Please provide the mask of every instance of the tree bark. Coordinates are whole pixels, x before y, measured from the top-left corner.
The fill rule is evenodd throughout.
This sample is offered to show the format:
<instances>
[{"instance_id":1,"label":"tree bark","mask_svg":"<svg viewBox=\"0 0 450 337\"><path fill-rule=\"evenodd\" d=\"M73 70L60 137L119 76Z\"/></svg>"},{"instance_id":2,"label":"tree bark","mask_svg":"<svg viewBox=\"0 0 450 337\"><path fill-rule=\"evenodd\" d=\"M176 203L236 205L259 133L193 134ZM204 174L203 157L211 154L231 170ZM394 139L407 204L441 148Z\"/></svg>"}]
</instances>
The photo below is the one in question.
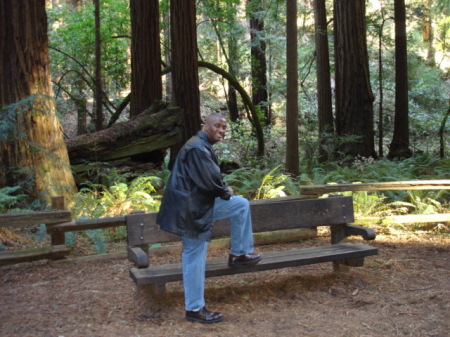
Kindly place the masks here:
<instances>
[{"instance_id":1,"label":"tree bark","mask_svg":"<svg viewBox=\"0 0 450 337\"><path fill-rule=\"evenodd\" d=\"M332 107L332 98L330 78L330 67L328 41L326 13L325 0L314 0L315 28L316 55L317 69L317 91L318 111L319 133L320 144L319 151L319 162L323 162L329 159L329 151L326 151L327 135L334 135L334 127Z\"/></svg>"},{"instance_id":2,"label":"tree bark","mask_svg":"<svg viewBox=\"0 0 450 337\"><path fill-rule=\"evenodd\" d=\"M86 162L101 162L110 161L137 156L142 157L147 157L147 162L152 162L157 166L161 166L163 160L157 160L150 155L155 151L168 148L181 140L182 112L180 108L168 108L166 103L159 102L155 102L151 107L127 122L115 124L109 128L97 132L76 137L66 140L67 147L72 165L80 164Z\"/></svg>"},{"instance_id":3,"label":"tree bark","mask_svg":"<svg viewBox=\"0 0 450 337\"><path fill-rule=\"evenodd\" d=\"M287 18L286 29L287 33L286 46L286 55L287 65L286 69L287 75L287 94L286 129L286 171L295 176L299 176L299 158L298 123L298 115L299 111L298 104L298 62L297 39L297 5L296 1L286 0L286 12Z\"/></svg>"},{"instance_id":4,"label":"tree bark","mask_svg":"<svg viewBox=\"0 0 450 337\"><path fill-rule=\"evenodd\" d=\"M365 0L334 0L335 50L336 94L336 128L337 134L342 140L338 150L340 155L351 156L376 157L374 146L373 113L373 95L370 84L367 48L365 33Z\"/></svg>"},{"instance_id":5,"label":"tree bark","mask_svg":"<svg viewBox=\"0 0 450 337\"><path fill-rule=\"evenodd\" d=\"M236 21L234 20L229 24L231 25L228 42L228 50L229 58L228 56L229 64L229 73L236 77L238 68L238 50L237 39L235 35L234 30L236 26ZM237 97L236 90L232 84L228 80L228 96L227 103L231 121L236 122L240 119L237 101ZM232 3L227 3L227 6L234 8L236 5Z\"/></svg>"},{"instance_id":6,"label":"tree bark","mask_svg":"<svg viewBox=\"0 0 450 337\"><path fill-rule=\"evenodd\" d=\"M95 10L94 14L95 18L95 126L97 131L102 130L103 128L104 117L103 114L103 99L102 72L101 51L102 39L101 41L100 21L100 0L94 0Z\"/></svg>"},{"instance_id":7,"label":"tree bark","mask_svg":"<svg viewBox=\"0 0 450 337\"><path fill-rule=\"evenodd\" d=\"M197 52L196 9L195 0L170 0L170 9L172 61L172 78L173 84L172 101L174 105L182 108L184 112L184 124L182 142L175 147L172 147L171 153L170 168L177 154L182 145L191 137L197 133L201 128L200 103Z\"/></svg>"},{"instance_id":8,"label":"tree bark","mask_svg":"<svg viewBox=\"0 0 450 337\"><path fill-rule=\"evenodd\" d=\"M264 33L264 20L255 15L256 12L262 12L262 5L261 0L248 0L247 5L247 12L250 19L251 52L252 85L252 100L254 105L258 106L263 116L265 116L264 122L268 126L271 122L271 116L269 116L268 102L267 81L266 43Z\"/></svg>"},{"instance_id":9,"label":"tree bark","mask_svg":"<svg viewBox=\"0 0 450 337\"><path fill-rule=\"evenodd\" d=\"M50 203L51 196L64 195L67 200L76 189L72 173L70 169L67 151L63 140L61 127L55 113L55 106L50 78L48 51L47 20L44 0L27 1L5 0L0 2L0 72L0 125L3 130L0 136L0 187L21 185L31 198L33 197Z\"/></svg>"},{"instance_id":10,"label":"tree bark","mask_svg":"<svg viewBox=\"0 0 450 337\"><path fill-rule=\"evenodd\" d=\"M134 117L148 108L156 101L162 99L161 59L161 53L159 31L159 0L130 0L131 18L131 66L132 70L131 77L131 104L130 117Z\"/></svg>"},{"instance_id":11,"label":"tree bark","mask_svg":"<svg viewBox=\"0 0 450 337\"><path fill-rule=\"evenodd\" d=\"M434 38L433 22L432 17L432 12L431 8L432 4L432 0L426 0L425 3L424 13L422 13L422 26L423 24L422 32L423 40L427 45L427 64L433 67L437 66L436 65L435 58L435 51L433 42Z\"/></svg>"},{"instance_id":12,"label":"tree bark","mask_svg":"<svg viewBox=\"0 0 450 337\"><path fill-rule=\"evenodd\" d=\"M407 58L406 14L404 0L394 0L395 30L395 105L394 128L393 138L390 145L389 152L387 157L391 159L396 158L407 158L413 155L409 147L409 122L408 99L408 81Z\"/></svg>"}]
</instances>

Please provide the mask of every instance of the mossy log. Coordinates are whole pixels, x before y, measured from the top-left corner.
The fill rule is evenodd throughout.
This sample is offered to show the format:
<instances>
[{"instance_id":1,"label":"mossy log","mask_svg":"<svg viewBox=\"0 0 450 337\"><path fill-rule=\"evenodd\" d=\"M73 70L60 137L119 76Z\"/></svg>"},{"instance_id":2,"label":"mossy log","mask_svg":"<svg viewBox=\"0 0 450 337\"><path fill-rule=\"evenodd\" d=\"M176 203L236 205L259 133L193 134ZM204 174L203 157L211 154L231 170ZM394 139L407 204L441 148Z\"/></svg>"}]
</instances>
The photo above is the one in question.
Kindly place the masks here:
<instances>
[{"instance_id":1,"label":"mossy log","mask_svg":"<svg viewBox=\"0 0 450 337\"><path fill-rule=\"evenodd\" d=\"M71 165L75 165L87 162L104 162L117 160L130 157L148 154L162 149L166 149L181 141L182 113L182 109L168 107L168 103L164 102L157 102L139 115L129 121L116 124L104 130L97 132L83 135L66 140Z\"/></svg>"}]
</instances>

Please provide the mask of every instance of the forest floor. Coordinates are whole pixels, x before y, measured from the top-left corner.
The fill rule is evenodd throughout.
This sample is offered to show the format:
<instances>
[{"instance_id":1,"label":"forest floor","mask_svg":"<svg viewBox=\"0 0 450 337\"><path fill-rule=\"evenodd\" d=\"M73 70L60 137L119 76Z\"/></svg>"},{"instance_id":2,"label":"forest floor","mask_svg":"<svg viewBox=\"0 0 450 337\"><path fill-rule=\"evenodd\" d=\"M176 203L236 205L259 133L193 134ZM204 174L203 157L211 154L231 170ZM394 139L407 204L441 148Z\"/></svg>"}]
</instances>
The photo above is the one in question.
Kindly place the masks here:
<instances>
[{"instance_id":1,"label":"forest floor","mask_svg":"<svg viewBox=\"0 0 450 337\"><path fill-rule=\"evenodd\" d=\"M128 274L131 265L125 258L71 259L67 261L44 261L0 267L0 337L51 336L240 336L366 336L425 336L448 337L450 329L450 238L448 234L413 233L407 232L379 236L370 244L379 248L379 255L367 258L363 267L353 268L347 273L333 273L331 263L222 277L208 278L206 282L207 308L224 313L226 319L219 324L207 325L187 322L184 318L182 284L178 282L167 284L167 294L154 304L140 296ZM303 242L258 246L257 251L262 253L273 250L288 249L302 245L326 244L329 238L320 237ZM173 263L179 261L179 254L168 253L152 258L152 263ZM226 257L226 250L209 251L210 257Z\"/></svg>"}]
</instances>

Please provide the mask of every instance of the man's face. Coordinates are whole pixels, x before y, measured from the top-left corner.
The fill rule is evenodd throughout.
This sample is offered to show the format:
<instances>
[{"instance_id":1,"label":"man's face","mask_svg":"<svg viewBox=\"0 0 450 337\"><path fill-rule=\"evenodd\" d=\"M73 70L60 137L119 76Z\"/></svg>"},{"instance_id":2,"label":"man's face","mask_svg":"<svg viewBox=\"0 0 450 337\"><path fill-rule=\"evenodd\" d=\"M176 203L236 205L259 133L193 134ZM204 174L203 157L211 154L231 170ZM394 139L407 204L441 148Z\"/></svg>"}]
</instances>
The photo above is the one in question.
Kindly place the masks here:
<instances>
[{"instance_id":1,"label":"man's face","mask_svg":"<svg viewBox=\"0 0 450 337\"><path fill-rule=\"evenodd\" d=\"M214 144L224 139L227 126L227 122L225 118L217 116L212 116L206 123L204 127L204 131L208 137L211 143Z\"/></svg>"}]
</instances>

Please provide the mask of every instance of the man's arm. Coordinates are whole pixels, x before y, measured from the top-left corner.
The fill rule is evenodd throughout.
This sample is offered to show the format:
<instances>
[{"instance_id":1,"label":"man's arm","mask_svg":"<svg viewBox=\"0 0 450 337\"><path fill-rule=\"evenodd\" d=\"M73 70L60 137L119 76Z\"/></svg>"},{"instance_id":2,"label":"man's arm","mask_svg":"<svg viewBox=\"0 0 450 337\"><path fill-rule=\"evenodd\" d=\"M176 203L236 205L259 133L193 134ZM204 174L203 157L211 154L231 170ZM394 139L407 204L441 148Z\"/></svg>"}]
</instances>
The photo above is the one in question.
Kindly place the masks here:
<instances>
[{"instance_id":1,"label":"man's arm","mask_svg":"<svg viewBox=\"0 0 450 337\"><path fill-rule=\"evenodd\" d=\"M223 178L219 167L209 155L207 152L196 149L194 149L189 153L187 163L189 171L189 175L191 179L201 191L214 197L219 197L228 201L233 194L232 188L227 185Z\"/></svg>"}]
</instances>

